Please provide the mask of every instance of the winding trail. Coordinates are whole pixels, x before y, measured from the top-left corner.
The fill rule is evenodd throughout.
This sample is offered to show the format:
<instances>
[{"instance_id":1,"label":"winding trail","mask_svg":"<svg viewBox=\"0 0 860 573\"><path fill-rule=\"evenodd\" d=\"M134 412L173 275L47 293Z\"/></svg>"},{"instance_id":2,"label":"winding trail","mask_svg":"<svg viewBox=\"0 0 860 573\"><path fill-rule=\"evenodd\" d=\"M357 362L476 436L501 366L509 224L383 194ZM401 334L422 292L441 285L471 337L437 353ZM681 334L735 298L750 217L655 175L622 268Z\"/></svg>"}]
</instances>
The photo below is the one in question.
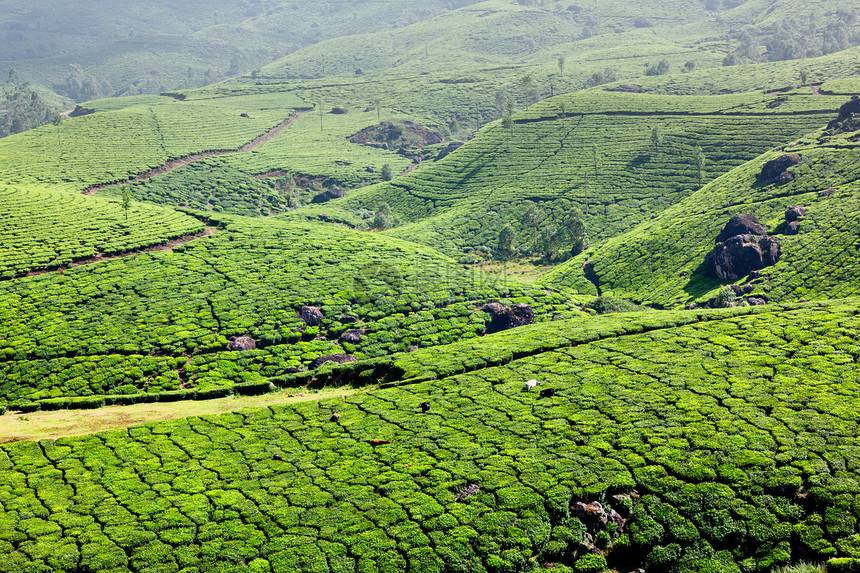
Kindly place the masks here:
<instances>
[{"instance_id":1,"label":"winding trail","mask_svg":"<svg viewBox=\"0 0 860 573\"><path fill-rule=\"evenodd\" d=\"M98 262L134 256L145 253L169 251L178 246L184 245L202 237L213 235L219 231L212 227L207 227L202 231L195 234L191 234L182 236L169 240L165 243L142 248L124 251L111 255L104 255L100 253L94 256L77 259L68 265L39 267L26 272L20 273L6 279L0 279L1 280L9 280L46 274L56 272L61 272L68 269Z\"/></svg>"},{"instance_id":2,"label":"winding trail","mask_svg":"<svg viewBox=\"0 0 860 573\"><path fill-rule=\"evenodd\" d=\"M153 169L126 180L91 186L83 191L83 195L92 195L100 190L124 184L138 182L171 172L178 168L198 161L217 156L250 152L278 136L297 119L312 110L300 110L289 116L286 120L255 139L236 150L208 151L190 155L177 159L169 161L162 166Z\"/></svg>"}]
</instances>

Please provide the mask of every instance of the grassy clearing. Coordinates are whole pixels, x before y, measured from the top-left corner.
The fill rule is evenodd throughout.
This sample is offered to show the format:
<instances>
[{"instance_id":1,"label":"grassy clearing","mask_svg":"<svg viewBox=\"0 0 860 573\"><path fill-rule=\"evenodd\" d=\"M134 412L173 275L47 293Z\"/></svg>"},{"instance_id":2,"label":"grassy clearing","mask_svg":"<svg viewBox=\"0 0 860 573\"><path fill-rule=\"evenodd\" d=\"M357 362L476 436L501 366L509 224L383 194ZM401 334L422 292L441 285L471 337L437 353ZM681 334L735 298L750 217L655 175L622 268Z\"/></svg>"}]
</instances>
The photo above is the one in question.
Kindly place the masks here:
<instances>
[{"instance_id":1,"label":"grassy clearing","mask_svg":"<svg viewBox=\"0 0 860 573\"><path fill-rule=\"evenodd\" d=\"M353 395L360 390L344 389L305 390L298 388L266 394L262 396L234 396L216 399L196 401L191 400L173 403L137 404L125 406L110 406L93 410L70 410L51 412L31 412L26 414L10 411L0 417L0 444L23 440L33 441L85 435L109 430L120 429L142 424L198 416L216 415L231 412L239 412L254 408L263 408L270 405L293 404L311 400L329 399Z\"/></svg>"}]
</instances>

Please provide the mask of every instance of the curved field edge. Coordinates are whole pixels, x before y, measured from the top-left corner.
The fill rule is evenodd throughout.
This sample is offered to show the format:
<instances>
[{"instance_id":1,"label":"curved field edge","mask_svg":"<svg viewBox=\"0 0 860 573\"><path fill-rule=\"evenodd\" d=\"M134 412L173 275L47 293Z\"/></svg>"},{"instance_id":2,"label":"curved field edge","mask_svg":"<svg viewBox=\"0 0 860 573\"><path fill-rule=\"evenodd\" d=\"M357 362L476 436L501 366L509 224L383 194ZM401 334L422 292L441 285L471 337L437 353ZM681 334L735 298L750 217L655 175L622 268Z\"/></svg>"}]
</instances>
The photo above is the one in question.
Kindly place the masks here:
<instances>
[{"instance_id":1,"label":"curved field edge","mask_svg":"<svg viewBox=\"0 0 860 573\"><path fill-rule=\"evenodd\" d=\"M610 566L667 571L764 571L793 561L857 555L858 414L853 405L860 390L856 367L860 310L857 300L740 315L723 314L723 319L567 346L467 373L347 397L246 412L162 422L76 438L17 443L0 447L0 546L7 556L0 571L46 566L65 572L83 567L116 573L135 570L234 571L530 571L548 562L570 567L589 552L607 555ZM578 502L597 502L617 516L610 526L581 512ZM523 382L533 377L556 393L546 398L523 390Z\"/></svg>"}]
</instances>

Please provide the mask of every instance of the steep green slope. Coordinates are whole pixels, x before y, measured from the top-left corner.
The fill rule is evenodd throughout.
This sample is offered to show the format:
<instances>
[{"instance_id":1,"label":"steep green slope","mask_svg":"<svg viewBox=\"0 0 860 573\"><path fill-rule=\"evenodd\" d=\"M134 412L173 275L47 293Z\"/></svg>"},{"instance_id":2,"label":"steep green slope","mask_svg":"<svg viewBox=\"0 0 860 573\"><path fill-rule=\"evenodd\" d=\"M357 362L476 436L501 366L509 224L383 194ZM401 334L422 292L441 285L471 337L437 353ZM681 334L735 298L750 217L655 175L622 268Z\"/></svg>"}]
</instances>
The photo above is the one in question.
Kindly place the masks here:
<instances>
[{"instance_id":1,"label":"steep green slope","mask_svg":"<svg viewBox=\"0 0 860 573\"><path fill-rule=\"evenodd\" d=\"M755 313L662 313L604 318L587 339L581 336L581 320L552 324L552 343L532 355L511 356L496 367L461 363L462 374L338 399L149 425L78 438L19 443L0 447L0 545L10 558L0 561L2 572L48 567L64 572L84 568L101 571L415 571L532 571L548 563L561 571L601 570L606 554L612 566L676 572L709 571L764 571L791 561L860 555L857 550L857 354L857 301L837 305ZM483 339L481 347L516 350L519 340L550 334L540 325ZM534 376L556 395L543 398L523 391L523 382Z\"/></svg>"},{"instance_id":2,"label":"steep green slope","mask_svg":"<svg viewBox=\"0 0 860 573\"><path fill-rule=\"evenodd\" d=\"M462 267L433 249L378 235L353 231L332 225L230 218L209 221L225 228L218 233L162 253L153 253L83 266L68 271L0 283L0 340L0 394L5 400L23 402L40 399L145 392L154 393L190 389L185 395L212 396L240 382L269 386L262 377L278 376L305 367L320 356L346 352L355 358L367 358L475 337L483 331L489 316L476 308L493 300L531 304L538 320L548 320L557 313L579 313L567 297ZM302 306L319 306L323 315L320 324L306 326L298 316ZM227 351L230 339L247 336L256 340L256 351ZM341 339L348 329L359 336Z\"/></svg>"},{"instance_id":3,"label":"steep green slope","mask_svg":"<svg viewBox=\"0 0 860 573\"><path fill-rule=\"evenodd\" d=\"M821 299L854 295L860 291L860 268L857 264L858 235L857 210L858 159L860 151L855 133L827 136L818 131L784 149L802 155L802 163L791 170L797 178L784 185L759 183L757 178L765 162L779 156L783 151L772 151L732 171L629 233L608 242L556 269L546 277L547 284L577 286L585 292L595 292L594 285L584 279L582 267L586 259L590 262L591 278L604 292L662 304L679 304L706 299L714 295L721 282L706 277L703 262L722 226L734 215L753 212L771 233L779 235L782 255L777 265L762 270L766 278L755 281L755 295L774 300ZM806 206L807 212L796 235L786 235L784 212L794 205ZM742 285L748 281L745 277L736 282Z\"/></svg>"},{"instance_id":4,"label":"steep green slope","mask_svg":"<svg viewBox=\"0 0 860 573\"><path fill-rule=\"evenodd\" d=\"M377 112L351 108L344 114L332 114L323 106L324 113L305 113L296 117L285 132L248 153L228 154L200 160L171 172L130 184L128 188L138 199L163 204L251 216L270 215L298 207L312 199L313 195L322 191L321 185L353 187L382 180L381 173L385 164L389 164L395 173L400 173L412 165L412 160L394 152L349 142L348 138L365 128L378 122L380 117ZM100 192L109 196L118 196L123 192L124 186L116 186Z\"/></svg>"},{"instance_id":5,"label":"steep green slope","mask_svg":"<svg viewBox=\"0 0 860 573\"><path fill-rule=\"evenodd\" d=\"M359 208L374 210L383 202L389 203L396 214L410 223L388 232L395 236L434 245L453 253L482 245L495 247L500 228L510 221L519 236L519 245L530 250L537 231L525 227L521 216L532 201L548 215L543 225L563 223L572 205L583 211L588 231L594 241L618 235L690 194L700 184L695 149L701 148L706 160L701 180L706 181L776 145L783 144L824 123L844 98L795 94L779 97L759 94L713 97L676 97L615 93L593 90L543 101L516 115L511 130L496 122L458 151L431 166L388 183L367 187L324 207L330 214L336 205L347 211ZM662 143L652 144L653 129L657 129Z\"/></svg>"}]
</instances>

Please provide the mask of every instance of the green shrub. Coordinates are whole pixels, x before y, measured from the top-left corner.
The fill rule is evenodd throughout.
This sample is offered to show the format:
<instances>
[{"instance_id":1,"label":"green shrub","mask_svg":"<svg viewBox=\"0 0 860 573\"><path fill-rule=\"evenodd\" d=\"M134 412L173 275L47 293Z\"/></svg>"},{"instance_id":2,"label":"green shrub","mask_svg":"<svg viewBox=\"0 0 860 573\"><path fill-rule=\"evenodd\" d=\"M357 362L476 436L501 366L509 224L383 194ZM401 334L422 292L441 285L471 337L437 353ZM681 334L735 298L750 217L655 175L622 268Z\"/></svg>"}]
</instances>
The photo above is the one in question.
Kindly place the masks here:
<instances>
[{"instance_id":1,"label":"green shrub","mask_svg":"<svg viewBox=\"0 0 860 573\"><path fill-rule=\"evenodd\" d=\"M577 559L574 565L574 570L578 573L599 573L607 568L607 563L604 556L593 554L589 554Z\"/></svg>"}]
</instances>

